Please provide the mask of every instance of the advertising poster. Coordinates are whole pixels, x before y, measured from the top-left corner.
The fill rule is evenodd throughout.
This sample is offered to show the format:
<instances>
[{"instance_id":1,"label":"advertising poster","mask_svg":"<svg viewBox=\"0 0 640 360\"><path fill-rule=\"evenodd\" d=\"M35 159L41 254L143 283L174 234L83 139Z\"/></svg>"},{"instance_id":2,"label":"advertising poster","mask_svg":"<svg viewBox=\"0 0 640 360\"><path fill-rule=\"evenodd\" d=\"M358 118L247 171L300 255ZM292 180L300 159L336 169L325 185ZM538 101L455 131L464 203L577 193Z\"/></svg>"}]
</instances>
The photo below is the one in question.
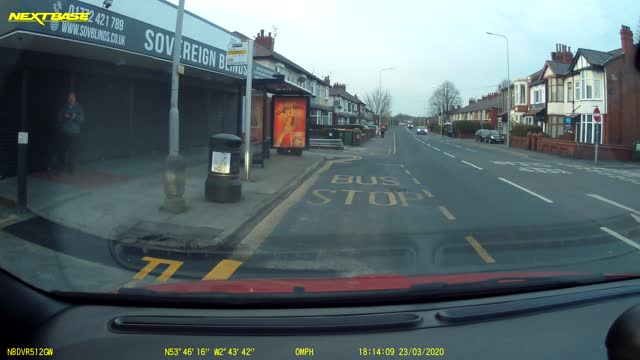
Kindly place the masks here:
<instances>
[{"instance_id":1,"label":"advertising poster","mask_svg":"<svg viewBox=\"0 0 640 360\"><path fill-rule=\"evenodd\" d=\"M304 96L298 97L283 97L273 97L273 148L280 148L306 149L308 142L308 112L309 98Z\"/></svg>"},{"instance_id":2,"label":"advertising poster","mask_svg":"<svg viewBox=\"0 0 640 360\"><path fill-rule=\"evenodd\" d=\"M231 153L213 152L212 153L211 168L211 172L223 174L230 174Z\"/></svg>"}]
</instances>

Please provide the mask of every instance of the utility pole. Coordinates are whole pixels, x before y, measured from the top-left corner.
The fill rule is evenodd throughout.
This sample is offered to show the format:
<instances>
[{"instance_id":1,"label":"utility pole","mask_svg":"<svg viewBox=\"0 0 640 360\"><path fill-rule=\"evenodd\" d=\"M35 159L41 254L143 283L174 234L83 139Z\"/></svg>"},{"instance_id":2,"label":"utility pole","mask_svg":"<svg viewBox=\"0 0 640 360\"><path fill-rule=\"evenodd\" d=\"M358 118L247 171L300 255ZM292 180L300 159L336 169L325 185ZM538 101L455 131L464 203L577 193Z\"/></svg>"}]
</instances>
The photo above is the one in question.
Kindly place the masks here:
<instances>
[{"instance_id":1,"label":"utility pole","mask_svg":"<svg viewBox=\"0 0 640 360\"><path fill-rule=\"evenodd\" d=\"M179 111L178 107L179 89L179 76L178 72L180 64L180 58L182 39L182 30L185 0L180 0L178 6L172 60L172 77L171 90L169 120L169 153L166 159L164 178L164 189L165 197L164 202L160 209L166 211L173 213L184 213L187 209L185 201L183 197L185 188L186 168L184 159L179 153Z\"/></svg>"}]
</instances>

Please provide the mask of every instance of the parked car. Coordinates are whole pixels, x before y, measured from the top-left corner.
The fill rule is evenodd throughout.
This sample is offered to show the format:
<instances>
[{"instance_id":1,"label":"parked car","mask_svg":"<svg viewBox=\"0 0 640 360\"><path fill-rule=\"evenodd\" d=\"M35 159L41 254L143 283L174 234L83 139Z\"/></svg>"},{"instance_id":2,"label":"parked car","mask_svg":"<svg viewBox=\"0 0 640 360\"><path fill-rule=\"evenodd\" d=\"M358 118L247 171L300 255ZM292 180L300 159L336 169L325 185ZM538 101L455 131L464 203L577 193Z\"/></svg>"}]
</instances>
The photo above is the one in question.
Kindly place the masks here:
<instances>
[{"instance_id":1,"label":"parked car","mask_svg":"<svg viewBox=\"0 0 640 360\"><path fill-rule=\"evenodd\" d=\"M485 142L490 144L493 143L503 143L503 136L499 131L495 130L489 130L485 137Z\"/></svg>"},{"instance_id":2,"label":"parked car","mask_svg":"<svg viewBox=\"0 0 640 360\"><path fill-rule=\"evenodd\" d=\"M477 130L474 137L476 142L480 141L481 142L485 142L485 138L487 135L489 131L490 130L480 129L478 130Z\"/></svg>"},{"instance_id":3,"label":"parked car","mask_svg":"<svg viewBox=\"0 0 640 360\"><path fill-rule=\"evenodd\" d=\"M427 128L425 128L419 127L421 128L417 128L416 133L416 134L427 135L427 131L428 132Z\"/></svg>"}]
</instances>

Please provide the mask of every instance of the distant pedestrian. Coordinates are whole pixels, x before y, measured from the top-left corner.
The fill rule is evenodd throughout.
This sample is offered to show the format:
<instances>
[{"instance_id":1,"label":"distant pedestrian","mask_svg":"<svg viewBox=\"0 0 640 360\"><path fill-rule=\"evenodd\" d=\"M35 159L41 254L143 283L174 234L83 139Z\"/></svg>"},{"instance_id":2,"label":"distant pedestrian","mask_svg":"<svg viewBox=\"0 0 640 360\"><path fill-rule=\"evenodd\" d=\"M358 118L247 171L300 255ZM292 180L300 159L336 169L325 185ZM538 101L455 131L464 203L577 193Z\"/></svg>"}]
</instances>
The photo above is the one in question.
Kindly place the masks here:
<instances>
[{"instance_id":1,"label":"distant pedestrian","mask_svg":"<svg viewBox=\"0 0 640 360\"><path fill-rule=\"evenodd\" d=\"M381 138L384 138L386 130L387 130L386 127L386 125L382 125L380 130Z\"/></svg>"},{"instance_id":2,"label":"distant pedestrian","mask_svg":"<svg viewBox=\"0 0 640 360\"><path fill-rule=\"evenodd\" d=\"M60 170L64 170L69 173L74 172L75 159L78 139L81 131L81 127L85 120L83 107L77 101L75 92L70 92L67 97L67 101L60 109L57 115L58 138L56 139L57 149L57 153Z\"/></svg>"}]
</instances>

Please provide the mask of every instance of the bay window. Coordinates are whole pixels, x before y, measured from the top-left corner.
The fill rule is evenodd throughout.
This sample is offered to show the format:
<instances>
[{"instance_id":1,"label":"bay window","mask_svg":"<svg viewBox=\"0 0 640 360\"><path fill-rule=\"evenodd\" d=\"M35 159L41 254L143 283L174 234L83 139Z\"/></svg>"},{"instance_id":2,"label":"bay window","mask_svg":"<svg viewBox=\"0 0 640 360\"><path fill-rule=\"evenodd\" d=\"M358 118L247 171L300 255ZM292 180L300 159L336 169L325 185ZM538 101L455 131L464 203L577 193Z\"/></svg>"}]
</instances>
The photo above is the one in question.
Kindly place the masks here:
<instances>
[{"instance_id":1,"label":"bay window","mask_svg":"<svg viewBox=\"0 0 640 360\"><path fill-rule=\"evenodd\" d=\"M580 98L578 98L578 94L576 92L576 99L599 99L601 98L602 73L594 71L582 71L580 75L580 84L582 87L580 95ZM576 81L576 91L578 91L578 81Z\"/></svg>"},{"instance_id":2,"label":"bay window","mask_svg":"<svg viewBox=\"0 0 640 360\"><path fill-rule=\"evenodd\" d=\"M579 142L594 144L597 140L601 145L603 135L601 130L602 130L601 122L594 122L592 114L582 114L577 132ZM597 133L600 136L596 136Z\"/></svg>"},{"instance_id":3,"label":"bay window","mask_svg":"<svg viewBox=\"0 0 640 360\"><path fill-rule=\"evenodd\" d=\"M550 78L549 81L549 102L564 102L564 80L557 78Z\"/></svg>"}]
</instances>

